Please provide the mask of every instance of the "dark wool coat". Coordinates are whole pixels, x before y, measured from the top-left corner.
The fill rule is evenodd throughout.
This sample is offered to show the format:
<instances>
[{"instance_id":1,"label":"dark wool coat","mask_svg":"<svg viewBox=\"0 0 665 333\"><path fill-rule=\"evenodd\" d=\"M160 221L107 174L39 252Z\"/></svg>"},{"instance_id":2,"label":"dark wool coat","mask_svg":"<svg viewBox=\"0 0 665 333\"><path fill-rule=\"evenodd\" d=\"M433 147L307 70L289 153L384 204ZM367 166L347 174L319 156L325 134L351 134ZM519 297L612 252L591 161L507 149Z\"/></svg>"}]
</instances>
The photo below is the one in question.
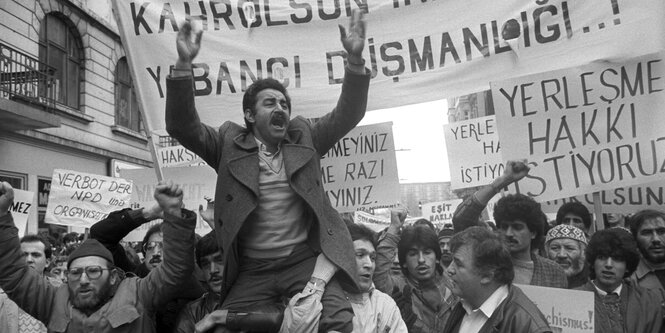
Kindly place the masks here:
<instances>
[{"instance_id":1,"label":"dark wool coat","mask_svg":"<svg viewBox=\"0 0 665 333\"><path fill-rule=\"evenodd\" d=\"M215 230L226 260L222 293L223 298L237 277L239 262L237 236L244 222L257 207L259 192L259 172L258 149L254 135L247 129L235 123L225 122L220 128L214 128L200 122L194 103L193 83L191 77L167 78L166 122L167 132L184 146L204 159L218 174L215 197ZM305 202L312 215L312 223L308 237L309 245L317 251L322 251L341 271L340 277L355 287L355 261L352 241L345 225L336 210L332 207L321 182L320 158L340 139L356 126L363 117L366 109L368 87L370 78L368 72L363 75L355 74L347 70L345 76L340 97L334 110L313 123L301 117L293 118L289 124L286 137L281 146L285 168L290 186Z\"/></svg>"}]
</instances>

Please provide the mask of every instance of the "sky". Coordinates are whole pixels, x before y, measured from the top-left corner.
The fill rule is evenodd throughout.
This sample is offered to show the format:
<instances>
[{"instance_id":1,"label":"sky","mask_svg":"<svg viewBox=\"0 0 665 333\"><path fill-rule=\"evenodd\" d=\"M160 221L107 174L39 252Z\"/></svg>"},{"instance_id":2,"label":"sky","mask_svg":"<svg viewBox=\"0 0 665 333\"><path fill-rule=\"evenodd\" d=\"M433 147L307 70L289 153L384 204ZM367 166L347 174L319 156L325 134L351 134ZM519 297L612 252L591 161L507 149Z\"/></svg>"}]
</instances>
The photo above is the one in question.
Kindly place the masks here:
<instances>
[{"instance_id":1,"label":"sky","mask_svg":"<svg viewBox=\"0 0 665 333\"><path fill-rule=\"evenodd\" d=\"M446 100L429 102L394 108L371 111L367 112L360 125L364 125L392 121L398 171L400 183L442 182L450 180L450 176L444 137L443 127L447 122L447 113L448 109Z\"/></svg>"}]
</instances>

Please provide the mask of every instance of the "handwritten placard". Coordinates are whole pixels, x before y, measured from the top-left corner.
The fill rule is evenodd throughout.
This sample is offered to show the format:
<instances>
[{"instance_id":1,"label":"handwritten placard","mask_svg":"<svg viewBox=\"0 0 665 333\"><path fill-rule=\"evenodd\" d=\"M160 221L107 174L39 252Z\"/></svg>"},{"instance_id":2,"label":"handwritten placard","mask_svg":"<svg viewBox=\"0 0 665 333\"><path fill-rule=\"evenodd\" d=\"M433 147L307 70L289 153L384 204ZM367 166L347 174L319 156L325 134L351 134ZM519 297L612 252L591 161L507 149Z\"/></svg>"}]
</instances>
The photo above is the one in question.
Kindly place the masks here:
<instances>
[{"instance_id":1,"label":"handwritten placard","mask_svg":"<svg viewBox=\"0 0 665 333\"><path fill-rule=\"evenodd\" d=\"M502 174L504 165L500 151L501 147L497 130L495 116L487 116L443 125L451 177L451 188L456 189L486 185Z\"/></svg>"},{"instance_id":2,"label":"handwritten placard","mask_svg":"<svg viewBox=\"0 0 665 333\"><path fill-rule=\"evenodd\" d=\"M132 189L132 182L124 179L60 169L55 169L52 178L49 198L45 218L46 223L88 228L93 224L107 217L109 213L129 206Z\"/></svg>"},{"instance_id":3,"label":"handwritten placard","mask_svg":"<svg viewBox=\"0 0 665 333\"><path fill-rule=\"evenodd\" d=\"M333 207L340 212L348 212L378 208L395 207L400 200L400 191L392 128L392 122L383 123L356 127L334 145L321 160L322 181L327 195Z\"/></svg>"},{"instance_id":4,"label":"handwritten placard","mask_svg":"<svg viewBox=\"0 0 665 333\"><path fill-rule=\"evenodd\" d=\"M18 234L20 238L26 234L28 220L30 216L35 210L34 203L35 193L30 191L26 191L17 189L14 189L14 201L9 210L12 214L15 226L19 229Z\"/></svg>"},{"instance_id":5,"label":"handwritten placard","mask_svg":"<svg viewBox=\"0 0 665 333\"><path fill-rule=\"evenodd\" d=\"M503 160L527 158L532 169L528 177L516 184L517 191L533 196L538 202L663 180L665 172L665 108L665 52L632 59L619 63L600 62L578 67L515 78L491 83Z\"/></svg>"},{"instance_id":6,"label":"handwritten placard","mask_svg":"<svg viewBox=\"0 0 665 333\"><path fill-rule=\"evenodd\" d=\"M530 299L535 303L538 308L545 316L554 332L571 333L590 333L594 332L594 293L587 291L562 289L527 285L514 285L521 289L526 295Z\"/></svg>"},{"instance_id":7,"label":"handwritten placard","mask_svg":"<svg viewBox=\"0 0 665 333\"><path fill-rule=\"evenodd\" d=\"M423 217L427 219L433 223L436 227L440 229L447 225L452 225L452 221L453 215L458 206L462 203L462 199L456 199L452 200L448 200L436 202L433 202L422 204L422 213Z\"/></svg>"}]
</instances>

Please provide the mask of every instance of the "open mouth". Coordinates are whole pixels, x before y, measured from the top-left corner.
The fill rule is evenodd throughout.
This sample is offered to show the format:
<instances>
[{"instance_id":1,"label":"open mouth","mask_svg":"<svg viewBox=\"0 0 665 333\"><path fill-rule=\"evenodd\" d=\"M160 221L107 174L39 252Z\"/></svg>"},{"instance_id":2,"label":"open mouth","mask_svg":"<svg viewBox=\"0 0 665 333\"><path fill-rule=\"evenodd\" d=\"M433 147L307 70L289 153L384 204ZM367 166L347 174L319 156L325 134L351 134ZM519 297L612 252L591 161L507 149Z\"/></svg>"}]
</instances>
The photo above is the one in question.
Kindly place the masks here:
<instances>
[{"instance_id":1,"label":"open mouth","mask_svg":"<svg viewBox=\"0 0 665 333\"><path fill-rule=\"evenodd\" d=\"M151 264L160 264L162 262L161 258L153 258L148 262Z\"/></svg>"},{"instance_id":2,"label":"open mouth","mask_svg":"<svg viewBox=\"0 0 665 333\"><path fill-rule=\"evenodd\" d=\"M272 117L271 116L271 120L270 124L274 127L278 129L284 129L286 126L288 121L286 115L283 113L274 113Z\"/></svg>"}]
</instances>

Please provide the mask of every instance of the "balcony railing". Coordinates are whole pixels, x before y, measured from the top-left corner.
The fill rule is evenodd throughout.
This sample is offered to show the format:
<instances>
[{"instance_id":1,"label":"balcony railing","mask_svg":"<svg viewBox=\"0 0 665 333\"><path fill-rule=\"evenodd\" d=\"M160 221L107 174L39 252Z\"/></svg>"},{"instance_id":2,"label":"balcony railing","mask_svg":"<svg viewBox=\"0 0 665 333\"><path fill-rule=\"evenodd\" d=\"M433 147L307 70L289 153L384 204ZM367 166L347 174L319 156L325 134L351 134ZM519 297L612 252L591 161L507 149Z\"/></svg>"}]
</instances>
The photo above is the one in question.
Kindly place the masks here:
<instances>
[{"instance_id":1,"label":"balcony railing","mask_svg":"<svg viewBox=\"0 0 665 333\"><path fill-rule=\"evenodd\" d=\"M45 108L46 111L51 112L55 111L55 107L57 92L57 85L54 68L24 53L10 47L0 42L0 97L39 105Z\"/></svg>"}]
</instances>

